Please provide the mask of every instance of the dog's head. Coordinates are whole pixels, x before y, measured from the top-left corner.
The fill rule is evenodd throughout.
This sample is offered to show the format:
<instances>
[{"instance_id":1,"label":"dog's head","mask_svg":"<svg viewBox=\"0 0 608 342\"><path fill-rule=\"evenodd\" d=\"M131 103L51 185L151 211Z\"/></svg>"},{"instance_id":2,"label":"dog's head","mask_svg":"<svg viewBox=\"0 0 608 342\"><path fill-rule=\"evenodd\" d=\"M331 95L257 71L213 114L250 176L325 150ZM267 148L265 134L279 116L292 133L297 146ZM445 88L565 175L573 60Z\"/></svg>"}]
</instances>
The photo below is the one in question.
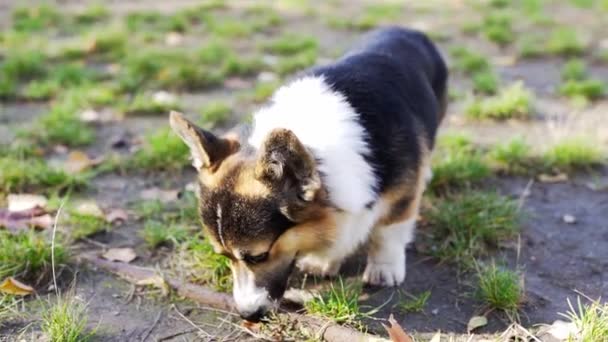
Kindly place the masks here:
<instances>
[{"instance_id":1,"label":"dog's head","mask_svg":"<svg viewBox=\"0 0 608 342\"><path fill-rule=\"evenodd\" d=\"M329 203L313 156L290 130L278 129L270 132L259 150L242 149L236 137L218 137L198 127L178 113L172 112L170 118L171 127L190 148L193 165L198 171L199 194L199 210L206 235L216 251L230 258L233 277L234 296L239 312L243 318L254 321L264 315L283 295L291 272L299 254L326 247L332 239L335 225L333 211Z\"/></svg>"}]
</instances>

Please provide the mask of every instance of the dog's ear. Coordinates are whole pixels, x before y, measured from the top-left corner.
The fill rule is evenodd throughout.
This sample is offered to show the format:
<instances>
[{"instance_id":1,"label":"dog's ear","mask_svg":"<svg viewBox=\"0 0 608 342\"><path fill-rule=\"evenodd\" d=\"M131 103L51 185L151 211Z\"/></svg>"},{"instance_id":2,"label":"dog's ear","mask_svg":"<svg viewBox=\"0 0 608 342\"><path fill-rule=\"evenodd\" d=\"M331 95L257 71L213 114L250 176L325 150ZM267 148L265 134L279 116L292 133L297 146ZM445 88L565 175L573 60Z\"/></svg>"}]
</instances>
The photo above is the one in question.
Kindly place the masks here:
<instances>
[{"instance_id":1,"label":"dog's ear","mask_svg":"<svg viewBox=\"0 0 608 342\"><path fill-rule=\"evenodd\" d=\"M188 120L180 113L171 110L170 117L170 124L173 130L186 144L190 150L194 167L199 171L206 170L212 172L216 170L224 159L239 150L240 144L236 139L220 138L205 130L197 126Z\"/></svg>"},{"instance_id":2,"label":"dog's ear","mask_svg":"<svg viewBox=\"0 0 608 342\"><path fill-rule=\"evenodd\" d=\"M255 171L255 177L276 189L291 191L300 201L311 202L317 193L321 188L321 182L314 157L307 148L303 145L292 131L285 129L275 129L268 134L260 149Z\"/></svg>"}]
</instances>

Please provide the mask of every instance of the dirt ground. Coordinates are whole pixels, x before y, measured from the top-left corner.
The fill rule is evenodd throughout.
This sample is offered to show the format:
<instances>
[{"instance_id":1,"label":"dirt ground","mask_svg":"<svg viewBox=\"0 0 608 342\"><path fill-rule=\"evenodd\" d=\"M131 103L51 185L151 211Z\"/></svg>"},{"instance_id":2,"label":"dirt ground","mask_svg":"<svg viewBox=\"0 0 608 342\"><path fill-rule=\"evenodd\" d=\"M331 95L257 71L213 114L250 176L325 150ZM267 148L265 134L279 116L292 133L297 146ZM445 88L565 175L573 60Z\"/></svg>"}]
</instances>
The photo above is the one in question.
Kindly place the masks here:
<instances>
[{"instance_id":1,"label":"dirt ground","mask_svg":"<svg viewBox=\"0 0 608 342\"><path fill-rule=\"evenodd\" d=\"M523 221L520 236L496 254L495 258L522 272L525 283L525 301L520 312L521 324L526 327L552 323L569 309L567 299L575 299L579 292L593 298L608 298L608 168L604 166L572 175L567 182L543 183L531 177L495 176L481 186L522 201ZM574 108L568 101L555 93L564 59L555 56L531 60L516 60L513 47L499 47L482 39L461 33L460 24L475 19L477 12L462 1L430 1L422 5L408 1L403 12L391 22L443 34L438 43L448 60L450 46L465 45L488 55L504 83L521 79L536 95L535 109L540 115L529 121L472 122L463 118L464 97L457 97L450 102L447 117L440 134L459 132L469 133L477 143L487 146L522 135L535 147L541 148L551 141L579 132L599 137L604 144L608 144L608 127L605 123L608 99L599 99L583 109ZM88 304L89 325L97 328L96 341L159 341L238 340L250 338L233 324L239 321L231 314L206 309L184 300L162 298L157 294L144 292L109 274L75 262L68 266L62 279L65 284L73 283L75 294ZM366 289L362 306L376 307L385 304L374 316L381 320L367 320L369 330L385 335L380 323L393 312L403 327L412 332L431 333L439 330L446 333L465 334L469 317L489 312L473 295L472 276L449 264L443 264L419 251L416 243L407 250L407 279L400 289ZM103 208L130 208L138 203L142 190L154 187L181 190L194 179L194 171L188 170L178 173L155 173L142 170L128 173L112 172L95 177L88 188L75 197L95 200ZM304 32L318 39L320 55L317 63L324 63L336 57L363 33L353 30L332 28L327 25L325 16L307 14L278 2L278 11L285 19L278 32ZM120 121L96 124L97 139L83 150L90 156L100 156L110 153L129 154L126 149L113 147L113 142L122 137L139 137L168 125L166 116L127 117ZM150 266L161 263L166 251L152 252L144 246L139 234L144 222L130 218L125 224L107 233L91 236L92 242L82 242L74 247L74 252L116 247L133 247L138 253L136 264ZM577 27L597 46L608 40L608 16L556 2L550 4L548 12L560 23ZM18 129L27 127L48 109L47 103L0 102L0 143L10 143ZM220 131L236 123L260 105L239 101L234 90L222 87L208 91L186 92L180 94L187 116L211 99L222 99L236 106L236 115ZM120 16L129 11L152 9L169 12L192 5L197 1L173 1L141 0L105 2L115 16ZM401 290L416 294L429 290L431 294L423 312L402 314L394 308ZM35 317L0 325L0 341L16 340L19 335L28 341L42 339L36 329L23 333L22 329L34 321ZM331 1L314 3L313 8L347 18L365 7L366 1ZM479 329L477 333L499 333L512 323L502 312L490 312L488 325ZM344 266L341 273L349 277L360 277L364 258L357 255ZM449 88L458 93L466 93L471 80L459 73L453 73ZM590 73L599 79L608 80L608 63L600 63L589 57ZM16 4L11 1L0 1L0 22L4 20ZM58 4L67 11L78 9L81 1L62 1ZM564 223L563 216L569 214L576 218L576 224ZM229 5L238 8L249 1L234 1ZM42 300L53 294L42 291ZM51 153L47 159L62 157ZM190 37L195 47L198 37Z\"/></svg>"}]
</instances>

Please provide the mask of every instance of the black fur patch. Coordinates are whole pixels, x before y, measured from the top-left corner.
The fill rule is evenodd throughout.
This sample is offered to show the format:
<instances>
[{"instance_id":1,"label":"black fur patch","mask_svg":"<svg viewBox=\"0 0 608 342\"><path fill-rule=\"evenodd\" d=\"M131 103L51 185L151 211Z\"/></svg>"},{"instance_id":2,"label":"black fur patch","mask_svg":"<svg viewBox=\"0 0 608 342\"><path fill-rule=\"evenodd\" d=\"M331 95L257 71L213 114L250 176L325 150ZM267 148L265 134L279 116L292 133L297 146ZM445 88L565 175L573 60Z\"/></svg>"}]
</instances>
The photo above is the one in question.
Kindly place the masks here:
<instances>
[{"instance_id":1,"label":"black fur patch","mask_svg":"<svg viewBox=\"0 0 608 342\"><path fill-rule=\"evenodd\" d=\"M367 42L342 58L334 64L314 69L309 74L323 77L332 89L344 95L349 103L359 115L359 121L367 133L367 143L372 153L363 157L373 166L377 181L375 191L382 193L400 179L400 175L408 171L417 172L421 156L421 137L426 142L428 149L432 148L437 129L443 115L441 102L447 89L447 68L437 49L425 35L417 31L401 28L391 27L378 30L369 35Z\"/></svg>"},{"instance_id":2,"label":"black fur patch","mask_svg":"<svg viewBox=\"0 0 608 342\"><path fill-rule=\"evenodd\" d=\"M201 185L200 194L200 214L203 222L214 235L217 241L236 242L245 245L249 242L264 240L273 241L295 224L279 211L280 201L272 197L261 198L254 198L242 196L233 190L234 186L235 175L239 171L237 167L234 171L234 175L228 175L220 186L214 189L208 189ZM218 231L218 205L221 209L221 216L222 236L220 237Z\"/></svg>"}]
</instances>

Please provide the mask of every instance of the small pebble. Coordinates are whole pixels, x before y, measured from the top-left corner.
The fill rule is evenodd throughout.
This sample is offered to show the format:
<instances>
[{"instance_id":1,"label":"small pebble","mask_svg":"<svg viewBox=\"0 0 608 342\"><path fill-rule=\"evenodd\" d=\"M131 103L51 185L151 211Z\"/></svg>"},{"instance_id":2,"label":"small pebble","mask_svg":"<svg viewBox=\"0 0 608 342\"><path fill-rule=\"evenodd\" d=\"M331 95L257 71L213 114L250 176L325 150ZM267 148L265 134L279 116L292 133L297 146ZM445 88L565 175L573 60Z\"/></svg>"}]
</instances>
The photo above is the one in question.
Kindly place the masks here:
<instances>
[{"instance_id":1,"label":"small pebble","mask_svg":"<svg viewBox=\"0 0 608 342\"><path fill-rule=\"evenodd\" d=\"M434 309L430 312L434 315L438 315L439 311L439 309Z\"/></svg>"},{"instance_id":2,"label":"small pebble","mask_svg":"<svg viewBox=\"0 0 608 342\"><path fill-rule=\"evenodd\" d=\"M574 224L576 223L576 219L573 215L567 214L562 217L562 219L563 221L568 224Z\"/></svg>"}]
</instances>

